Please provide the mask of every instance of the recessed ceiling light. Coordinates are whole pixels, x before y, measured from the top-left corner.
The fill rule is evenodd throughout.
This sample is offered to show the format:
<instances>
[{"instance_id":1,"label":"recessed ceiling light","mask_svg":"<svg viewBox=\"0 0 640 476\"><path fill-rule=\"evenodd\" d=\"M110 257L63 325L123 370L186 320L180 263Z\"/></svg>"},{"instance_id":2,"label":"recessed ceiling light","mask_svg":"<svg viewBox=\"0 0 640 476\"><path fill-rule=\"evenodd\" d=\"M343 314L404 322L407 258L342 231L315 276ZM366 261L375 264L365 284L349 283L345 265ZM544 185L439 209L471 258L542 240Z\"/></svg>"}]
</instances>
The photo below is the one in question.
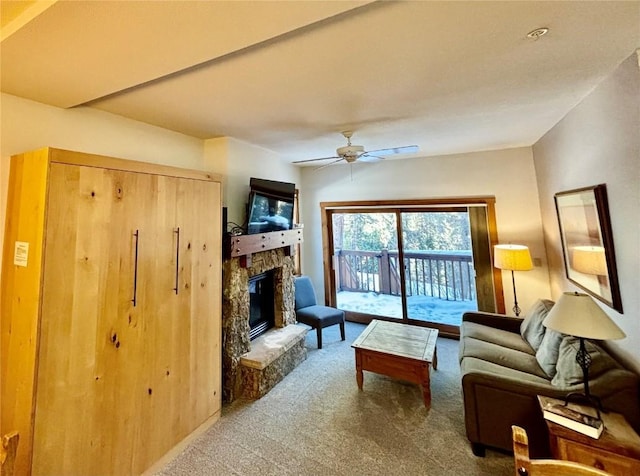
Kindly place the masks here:
<instances>
[{"instance_id":1,"label":"recessed ceiling light","mask_svg":"<svg viewBox=\"0 0 640 476\"><path fill-rule=\"evenodd\" d=\"M549 29L545 27L541 28L538 28L528 33L526 37L536 40L548 33Z\"/></svg>"}]
</instances>

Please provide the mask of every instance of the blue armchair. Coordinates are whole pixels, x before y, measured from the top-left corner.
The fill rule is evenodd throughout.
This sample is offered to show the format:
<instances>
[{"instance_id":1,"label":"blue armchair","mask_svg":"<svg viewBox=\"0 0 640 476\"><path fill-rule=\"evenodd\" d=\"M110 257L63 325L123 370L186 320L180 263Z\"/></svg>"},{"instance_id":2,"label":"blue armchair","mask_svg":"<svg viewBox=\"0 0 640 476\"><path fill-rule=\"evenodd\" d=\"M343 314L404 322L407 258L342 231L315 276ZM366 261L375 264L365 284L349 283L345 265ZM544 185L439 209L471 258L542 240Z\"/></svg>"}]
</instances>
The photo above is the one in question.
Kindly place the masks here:
<instances>
[{"instance_id":1,"label":"blue armchair","mask_svg":"<svg viewBox=\"0 0 640 476\"><path fill-rule=\"evenodd\" d=\"M341 339L345 341L345 318L344 311L331 307L317 304L315 291L312 282L308 276L295 277L295 306L297 321L310 326L316 330L318 349L322 349L322 329L336 324L340 326Z\"/></svg>"}]
</instances>

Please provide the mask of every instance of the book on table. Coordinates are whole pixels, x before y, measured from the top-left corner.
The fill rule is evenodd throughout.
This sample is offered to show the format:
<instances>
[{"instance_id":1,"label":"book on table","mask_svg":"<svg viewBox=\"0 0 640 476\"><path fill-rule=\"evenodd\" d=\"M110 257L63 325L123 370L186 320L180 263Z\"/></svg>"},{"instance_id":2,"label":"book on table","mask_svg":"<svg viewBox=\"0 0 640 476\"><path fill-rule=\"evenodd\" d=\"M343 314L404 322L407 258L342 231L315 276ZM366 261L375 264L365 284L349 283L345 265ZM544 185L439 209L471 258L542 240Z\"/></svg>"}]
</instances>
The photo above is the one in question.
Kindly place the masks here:
<instances>
[{"instance_id":1,"label":"book on table","mask_svg":"<svg viewBox=\"0 0 640 476\"><path fill-rule=\"evenodd\" d=\"M604 430L604 425L601 419L570 407L564 402L560 400L548 398L541 398L543 417L548 420L584 434L594 439L598 439Z\"/></svg>"}]
</instances>

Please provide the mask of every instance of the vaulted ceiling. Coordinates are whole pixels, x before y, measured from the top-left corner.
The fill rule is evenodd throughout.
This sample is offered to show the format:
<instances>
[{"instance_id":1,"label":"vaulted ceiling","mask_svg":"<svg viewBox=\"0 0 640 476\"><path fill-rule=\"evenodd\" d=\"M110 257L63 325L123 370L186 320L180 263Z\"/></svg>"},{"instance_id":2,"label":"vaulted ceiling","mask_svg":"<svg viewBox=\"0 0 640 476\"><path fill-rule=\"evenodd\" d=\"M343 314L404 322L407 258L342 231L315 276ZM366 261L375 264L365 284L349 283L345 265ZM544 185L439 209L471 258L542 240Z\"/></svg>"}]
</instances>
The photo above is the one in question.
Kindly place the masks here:
<instances>
[{"instance_id":1,"label":"vaulted ceiling","mask_svg":"<svg viewBox=\"0 0 640 476\"><path fill-rule=\"evenodd\" d=\"M228 136L269 149L291 161L334 155L336 147L344 145L343 130L355 130L353 142L370 150L414 144L421 148L417 155L429 156L532 145L640 45L640 2L412 1L408 2L332 1L75 1L15 2L2 0L1 92L64 108L88 106L204 139ZM544 27L549 33L536 39L526 37L529 32Z\"/></svg>"}]
</instances>

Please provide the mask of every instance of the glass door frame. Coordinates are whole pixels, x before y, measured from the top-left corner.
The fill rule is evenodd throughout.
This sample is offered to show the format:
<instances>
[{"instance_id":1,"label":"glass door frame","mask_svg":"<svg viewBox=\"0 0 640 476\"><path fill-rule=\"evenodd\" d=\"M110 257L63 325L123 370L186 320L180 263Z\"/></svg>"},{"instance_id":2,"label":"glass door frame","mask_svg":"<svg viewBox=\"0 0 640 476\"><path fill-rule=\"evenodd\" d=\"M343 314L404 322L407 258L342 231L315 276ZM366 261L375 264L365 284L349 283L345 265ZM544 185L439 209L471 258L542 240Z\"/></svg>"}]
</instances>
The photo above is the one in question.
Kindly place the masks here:
<instances>
[{"instance_id":1,"label":"glass door frame","mask_svg":"<svg viewBox=\"0 0 640 476\"><path fill-rule=\"evenodd\" d=\"M493 246L498 243L496 218L495 217L495 197L476 197L470 198L463 197L459 198L425 199L406 200L320 202L322 227L323 255L323 267L325 302L331 306L337 306L333 237L333 214L348 212L354 213L393 212L399 215L403 212L431 211L435 209L485 206L487 211L487 233L489 241L489 252L492 260ZM436 325L413 319L407 320L406 296L403 291L402 296L403 317L401 321L415 325L438 328L443 336L459 337L459 327L450 325ZM501 272L491 265L494 288L494 295L496 312L501 313L505 311ZM402 223L396 219L396 223L398 238L399 258L403 263ZM368 323L371 319L370 315L353 312L349 312L350 320L357 322ZM399 270L403 284L405 275L404 267L400 265ZM380 319L389 320L399 322L394 318L385 318L381 316Z\"/></svg>"}]
</instances>

